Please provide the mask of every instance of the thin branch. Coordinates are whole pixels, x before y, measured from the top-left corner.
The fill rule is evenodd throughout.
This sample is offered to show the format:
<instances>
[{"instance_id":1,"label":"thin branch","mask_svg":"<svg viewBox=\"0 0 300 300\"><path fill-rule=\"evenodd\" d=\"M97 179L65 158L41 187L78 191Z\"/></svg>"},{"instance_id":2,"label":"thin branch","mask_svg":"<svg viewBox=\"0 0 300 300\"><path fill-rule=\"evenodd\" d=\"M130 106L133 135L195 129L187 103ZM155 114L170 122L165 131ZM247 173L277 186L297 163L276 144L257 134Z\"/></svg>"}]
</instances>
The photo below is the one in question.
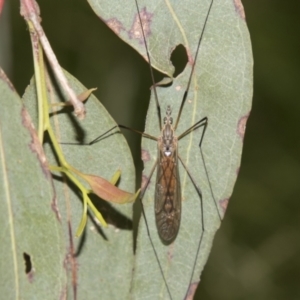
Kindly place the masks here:
<instances>
[{"instance_id":1,"label":"thin branch","mask_svg":"<svg viewBox=\"0 0 300 300\"><path fill-rule=\"evenodd\" d=\"M23 16L27 23L31 22L39 38L40 42L47 57L50 65L59 83L64 90L68 97L74 107L74 113L79 119L83 119L85 115L85 108L83 104L77 97L75 93L70 86L62 70L46 36L42 27L40 23L41 22L39 6L35 0L21 0L21 5L20 14Z\"/></svg>"}]
</instances>

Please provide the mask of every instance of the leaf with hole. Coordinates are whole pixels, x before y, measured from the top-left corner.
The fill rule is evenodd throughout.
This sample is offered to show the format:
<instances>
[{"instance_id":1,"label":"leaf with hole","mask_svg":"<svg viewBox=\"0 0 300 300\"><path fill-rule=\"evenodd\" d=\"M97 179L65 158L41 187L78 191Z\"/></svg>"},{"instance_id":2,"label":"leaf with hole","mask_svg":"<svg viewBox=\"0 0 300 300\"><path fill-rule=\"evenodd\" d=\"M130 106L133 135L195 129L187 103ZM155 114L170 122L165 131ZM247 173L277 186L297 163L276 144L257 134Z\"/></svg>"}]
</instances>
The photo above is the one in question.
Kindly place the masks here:
<instances>
[{"instance_id":1,"label":"leaf with hole","mask_svg":"<svg viewBox=\"0 0 300 300\"><path fill-rule=\"evenodd\" d=\"M77 298L93 299L97 295L104 299L118 299L124 295L129 294L131 271L133 259L132 242L132 204L119 204L109 203L91 195L94 204L109 225L107 228L102 228L93 214L88 214L87 226L80 239L74 238L77 227L82 216L82 197L77 188L60 175L55 175L55 187L59 201L59 207L62 217L68 251L66 254L69 280L68 293L72 294L72 290L77 288ZM87 114L83 121L78 121L72 113L72 107L61 107L54 106L54 112L50 113L52 125L63 152L69 164L84 174L93 174L109 180L119 168L122 172L118 185L124 191L133 192L135 183L135 172L129 148L123 136L116 130L105 136L98 142L90 146L84 144L116 126L116 124L95 96L91 95L85 103ZM36 93L33 79L23 98L36 124L37 121ZM60 93L59 88L52 78L47 87L49 100L53 103L69 100ZM87 90L78 80L66 72L67 79L76 93L80 94ZM45 152L52 165L57 164L50 145L45 143ZM114 283L117 278L121 278L117 290ZM87 184L84 180L81 184ZM81 141L82 145L78 145Z\"/></svg>"},{"instance_id":2,"label":"leaf with hole","mask_svg":"<svg viewBox=\"0 0 300 300\"><path fill-rule=\"evenodd\" d=\"M190 88L177 129L177 136L204 117L208 117L208 124L200 152L199 145L202 132L201 127L179 141L179 153L202 193L203 209L201 209L201 199L183 166L179 166L182 189L182 218L179 233L174 243L167 247L162 244L157 234L154 218L154 198L155 176L151 178L148 190L143 200L149 230L158 258L152 249L144 222L140 222L134 271L133 292L136 299L150 298L157 299L182 299L186 296L192 297L211 248L214 234L220 225L220 216L224 213L235 183L240 164L245 126L251 109L252 91L252 68L253 64L250 40L242 7L239 1L214 1L203 36L197 60L194 62L196 50L210 2L209 0L176 2L138 1L152 66L172 78L174 68L170 61L171 52L181 43L187 51L188 62L184 71L175 79L169 87L157 88L159 102L164 115L167 105L171 105L173 118L176 119L191 71L192 65L196 64ZM146 58L146 52L139 24L139 20L134 0L126 2L126 6L114 2L88 0L93 9L111 29ZM146 157L143 177L146 181L157 158L157 145L149 139L143 139L142 150ZM147 117L145 132L156 137L160 134L156 106L152 95ZM205 228L203 240L199 243L203 229L202 220Z\"/></svg>"},{"instance_id":3,"label":"leaf with hole","mask_svg":"<svg viewBox=\"0 0 300 300\"><path fill-rule=\"evenodd\" d=\"M47 168L47 164L43 150L29 116L19 97L1 69L0 70L0 161L0 196L1 263L0 274L1 283L0 293L4 299L59 299L63 293L67 280L64 266L65 252L65 242L59 214L57 210L57 199L53 187L51 175Z\"/></svg>"}]
</instances>

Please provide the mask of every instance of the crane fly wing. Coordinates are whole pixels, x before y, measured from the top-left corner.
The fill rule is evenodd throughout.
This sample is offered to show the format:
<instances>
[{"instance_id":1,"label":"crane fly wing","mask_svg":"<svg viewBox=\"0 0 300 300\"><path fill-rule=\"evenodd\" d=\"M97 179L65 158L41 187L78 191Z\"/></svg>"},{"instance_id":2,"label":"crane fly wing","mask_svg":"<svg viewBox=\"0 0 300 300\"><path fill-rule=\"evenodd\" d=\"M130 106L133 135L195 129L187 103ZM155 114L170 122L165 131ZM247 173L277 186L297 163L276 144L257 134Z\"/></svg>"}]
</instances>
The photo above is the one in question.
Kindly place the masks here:
<instances>
[{"instance_id":1,"label":"crane fly wing","mask_svg":"<svg viewBox=\"0 0 300 300\"><path fill-rule=\"evenodd\" d=\"M178 163L177 146L174 150L168 157L161 148L158 142L158 152L159 156L158 159L159 163L157 169L157 176L155 190L155 214L157 227L160 238L165 244L169 244L175 239L179 229L181 216L181 188L179 174Z\"/></svg>"}]
</instances>

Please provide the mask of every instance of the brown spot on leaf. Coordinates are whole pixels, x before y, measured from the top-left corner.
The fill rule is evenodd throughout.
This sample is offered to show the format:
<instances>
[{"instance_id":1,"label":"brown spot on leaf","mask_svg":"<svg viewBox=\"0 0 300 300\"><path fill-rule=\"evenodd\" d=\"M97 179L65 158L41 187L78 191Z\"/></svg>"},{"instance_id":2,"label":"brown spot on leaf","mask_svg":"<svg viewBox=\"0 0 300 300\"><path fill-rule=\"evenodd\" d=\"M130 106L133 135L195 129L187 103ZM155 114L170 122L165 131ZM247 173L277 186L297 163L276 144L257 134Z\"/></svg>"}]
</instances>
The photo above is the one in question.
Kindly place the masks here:
<instances>
[{"instance_id":1,"label":"brown spot on leaf","mask_svg":"<svg viewBox=\"0 0 300 300\"><path fill-rule=\"evenodd\" d=\"M246 127L247 119L248 121L249 114L245 116L244 116L239 120L237 130L239 135L243 140L244 136Z\"/></svg>"},{"instance_id":2,"label":"brown spot on leaf","mask_svg":"<svg viewBox=\"0 0 300 300\"><path fill-rule=\"evenodd\" d=\"M150 159L150 155L149 151L142 149L141 154L141 158L143 161L144 162L148 162Z\"/></svg>"},{"instance_id":3,"label":"brown spot on leaf","mask_svg":"<svg viewBox=\"0 0 300 300\"><path fill-rule=\"evenodd\" d=\"M193 282L195 283L191 283L189 287L186 295L185 300L193 300L194 298L195 293L197 289L199 282Z\"/></svg>"},{"instance_id":4,"label":"brown spot on leaf","mask_svg":"<svg viewBox=\"0 0 300 300\"><path fill-rule=\"evenodd\" d=\"M194 57L191 52L190 49L187 49L187 52L188 62L191 66L192 65L195 63Z\"/></svg>"},{"instance_id":5,"label":"brown spot on leaf","mask_svg":"<svg viewBox=\"0 0 300 300\"><path fill-rule=\"evenodd\" d=\"M225 213L229 202L229 198L225 198L227 199L223 199L219 201L219 203L224 213Z\"/></svg>"},{"instance_id":6,"label":"brown spot on leaf","mask_svg":"<svg viewBox=\"0 0 300 300\"><path fill-rule=\"evenodd\" d=\"M112 18L105 21L105 22L109 28L113 31L114 31L115 34L119 35L121 31L121 30L125 30L125 29L122 24L119 20L115 18Z\"/></svg>"},{"instance_id":7,"label":"brown spot on leaf","mask_svg":"<svg viewBox=\"0 0 300 300\"><path fill-rule=\"evenodd\" d=\"M236 11L243 20L245 20L245 13L243 5L241 1L242 0L234 0L234 4L235 8Z\"/></svg>"},{"instance_id":8,"label":"brown spot on leaf","mask_svg":"<svg viewBox=\"0 0 300 300\"><path fill-rule=\"evenodd\" d=\"M144 7L140 12L136 14L131 28L129 32L128 33L130 38L139 40L139 43L142 44L144 43L144 39L142 30L141 29L140 18L141 20L145 37L146 39L151 33L151 26L153 14L147 11L146 7Z\"/></svg>"}]
</instances>

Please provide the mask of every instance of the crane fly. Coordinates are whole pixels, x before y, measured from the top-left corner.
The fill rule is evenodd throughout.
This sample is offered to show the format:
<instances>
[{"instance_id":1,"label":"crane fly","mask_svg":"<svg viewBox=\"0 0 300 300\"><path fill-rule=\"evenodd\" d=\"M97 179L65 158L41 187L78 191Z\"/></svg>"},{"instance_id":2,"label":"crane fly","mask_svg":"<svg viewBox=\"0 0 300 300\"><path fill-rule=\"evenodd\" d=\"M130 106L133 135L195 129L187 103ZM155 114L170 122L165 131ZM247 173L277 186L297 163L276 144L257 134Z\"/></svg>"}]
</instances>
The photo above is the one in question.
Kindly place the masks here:
<instances>
[{"instance_id":1,"label":"crane fly","mask_svg":"<svg viewBox=\"0 0 300 300\"><path fill-rule=\"evenodd\" d=\"M186 87L175 122L173 122L172 111L171 105L167 105L165 115L162 122L160 105L157 94L148 46L144 29L143 19L140 15L145 13L145 9L140 10L136 0L137 14L149 64L153 85L153 90L160 131L160 134L158 138L147 133L141 133L144 137L157 141L157 158L143 187L140 199L143 199L145 193L150 183L151 178L156 168L156 174L154 198L154 205L155 219L158 235L163 245L171 245L175 240L180 229L182 206L182 192L179 167L179 160L187 173L195 189L196 193L199 198L201 213L202 214L201 221L202 232L197 247L195 250L193 266L190 272L190 278L186 288L185 298L187 297L194 273L205 229L203 214L203 206L202 193L195 180L178 152L178 141L193 131L202 127L202 133L199 144L203 162L205 166L201 149L202 142L208 123L208 118L204 117L183 132L177 136L176 132L184 105L187 99L190 86L202 39L213 2L210 2L198 42L192 67ZM174 294L168 284L164 269L161 263L149 230L148 222L142 203L142 210L150 242L159 265L160 270L167 293L169 299L173 299ZM219 219L221 218L216 202L214 201ZM208 180L209 180L207 171L205 171ZM167 255L170 256L169 249ZM214 197L211 189L212 197Z\"/></svg>"},{"instance_id":2,"label":"crane fly","mask_svg":"<svg viewBox=\"0 0 300 300\"><path fill-rule=\"evenodd\" d=\"M140 44L142 40L146 49L146 54L149 64L153 85L152 90L155 96L155 109L157 113L160 133L158 137L145 132L143 133L123 125L119 125L120 128L128 129L141 134L145 138L156 141L157 145L157 157L149 173L142 186L142 191L140 196L142 211L148 236L148 240L151 244L156 261L157 260L161 276L158 276L158 285L152 288L159 290L165 289L160 293L165 294L169 299L182 299L188 295L194 274L205 230L204 222L202 193L197 183L184 160L178 150L178 142L190 133L202 127L202 132L199 143L201 158L203 162L206 176L209 181L201 148L202 141L208 124L208 118L204 117L178 135L175 133L178 129L181 115L187 99L202 39L213 3L213 0L208 2L205 12L205 16L197 37L197 43L194 57L189 54L189 60L191 64L191 69L180 106L174 121L172 115L176 109L175 106L168 103L165 108L165 115L163 119L161 117L161 109L159 101L146 38L145 30L149 30L149 23L147 18L151 15L144 6L141 10L136 0L135 2L137 11L133 27L135 29L130 30L130 34L138 39ZM192 247L189 245L180 245L182 242L182 236L180 233L180 225L184 219L182 212L183 186L180 180L180 175L182 166L186 172L193 186L193 191L198 199L201 212L201 217L199 221L195 227L199 225L201 232L197 233L197 238ZM169 265L174 262L172 248L175 243L186 248L183 254L189 257L188 267L185 270L177 264L175 273L182 273L180 279L184 287L184 292L178 293L175 287L170 287L167 278L173 275L167 274L169 269ZM152 208L154 199L154 212L158 238L157 240L156 235L149 234L152 227L152 222L153 208L151 216L146 216L144 201L144 197L148 188L151 188L151 179L156 169L155 192L151 196ZM137 249L136 264L134 270L134 277L145 276L145 274L139 274L144 271L139 267L144 265L147 260L151 261L149 252L145 252L144 235L137 241ZM140 288L134 286L136 281L133 280L132 292L138 300L144 297L144 295L140 295L138 289ZM216 203L214 203L217 214L218 222L221 217ZM151 268L158 268L152 263L147 271L152 274ZM212 198L214 198L210 184L208 185L211 192ZM148 255L140 260L139 255ZM163 265L162 261L166 261L166 266ZM137 234L142 235L142 229ZM192 214L194 208L189 210ZM91 142L92 143L96 142L98 138ZM149 111L152 109L150 104ZM144 248L139 250L140 246Z\"/></svg>"},{"instance_id":3,"label":"crane fly","mask_svg":"<svg viewBox=\"0 0 300 300\"><path fill-rule=\"evenodd\" d=\"M158 234L162 242L167 245L174 241L179 230L181 217L181 203L182 201L181 186L178 161L180 160L196 188L202 203L202 195L194 180L180 156L178 152L178 141L192 131L200 127L204 127L199 145L200 148L202 141L208 122L207 116L205 117L189 128L177 137L175 132L177 128L184 105L187 98L192 76L193 75L195 63L193 64L188 83L180 107L175 124L173 125L172 109L170 105L167 106L165 115L162 125L161 118L160 105L158 100L150 56L143 26L139 26L143 37L151 75L153 83L153 88L158 115L160 131L162 132L158 138L143 132L143 136L157 141L157 159L154 165L141 197L142 198L156 167L157 170L154 200L156 223ZM199 51L200 45L207 22L208 18L213 2L211 1L204 23L198 43L194 61L196 61ZM139 24L143 24L138 4L137 0L135 0L138 13Z\"/></svg>"},{"instance_id":4,"label":"crane fly","mask_svg":"<svg viewBox=\"0 0 300 300\"><path fill-rule=\"evenodd\" d=\"M184 168L195 186L198 194L202 197L201 191L197 186L190 172L178 153L178 141L194 130L203 127L203 131L200 140L199 145L200 149L208 122L208 118L204 117L178 136L175 132L177 128L185 102L186 102L202 39L211 9L213 4L213 0L211 0L207 12L199 38L193 63L187 86L182 100L175 124L173 124L172 109L171 105L167 105L164 119L162 125L161 111L155 84L153 71L144 28L149 26L146 14L146 8L139 9L138 1L134 0L137 11L137 19L130 34L143 39L149 64L150 72L153 84L153 89L159 123L160 135L158 138L147 133L138 131L124 125L118 125L119 127L133 131L142 135L142 136L156 141L158 157L150 173L149 179L142 191L140 199L142 199L155 169L157 168L156 182L155 187L155 214L158 233L161 239L164 244L169 244L175 239L180 227L182 194L181 196L181 185L178 166L178 160L180 160ZM89 143L90 145L100 140L100 138L112 131L114 127ZM146 19L144 23L142 19Z\"/></svg>"},{"instance_id":5,"label":"crane fly","mask_svg":"<svg viewBox=\"0 0 300 300\"><path fill-rule=\"evenodd\" d=\"M164 244L169 244L175 239L180 227L181 213L181 205L182 199L178 160L180 160L187 172L188 171L183 161L178 153L178 140L179 140L191 131L203 126L204 126L203 137L207 124L207 120L206 116L178 137L176 136L175 132L178 122L178 120L173 128L173 122L171 106L168 105L166 111L166 115L163 120L163 125L160 136L156 139L156 138L147 134L143 133L144 136L152 139L157 140L157 147L158 157L149 178L151 178L154 170L156 167L157 171L155 189L155 214L157 230L160 238ZM194 183L193 177L189 174L189 175ZM201 190L197 191L201 196Z\"/></svg>"}]
</instances>

